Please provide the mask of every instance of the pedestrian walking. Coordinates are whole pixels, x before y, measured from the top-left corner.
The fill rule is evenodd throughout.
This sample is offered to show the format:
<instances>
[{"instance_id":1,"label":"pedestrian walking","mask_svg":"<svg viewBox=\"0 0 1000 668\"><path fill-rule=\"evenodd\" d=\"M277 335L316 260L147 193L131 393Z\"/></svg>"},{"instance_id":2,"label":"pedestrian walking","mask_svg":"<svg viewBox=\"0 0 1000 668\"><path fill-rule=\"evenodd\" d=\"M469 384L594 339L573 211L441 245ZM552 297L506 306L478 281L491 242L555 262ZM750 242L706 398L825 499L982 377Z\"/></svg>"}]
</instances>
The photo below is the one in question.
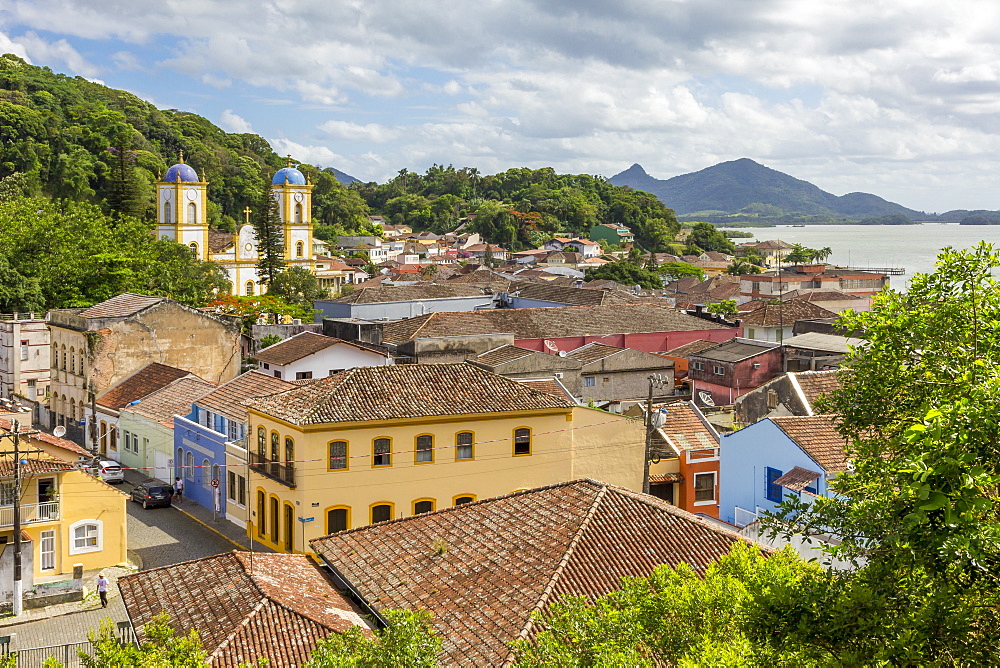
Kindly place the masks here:
<instances>
[{"instance_id":1,"label":"pedestrian walking","mask_svg":"<svg viewBox=\"0 0 1000 668\"><path fill-rule=\"evenodd\" d=\"M183 501L184 482L181 477L176 477L175 482L173 487L174 491L174 495L178 503Z\"/></svg>"},{"instance_id":2,"label":"pedestrian walking","mask_svg":"<svg viewBox=\"0 0 1000 668\"><path fill-rule=\"evenodd\" d=\"M104 576L102 572L98 577L97 582L97 591L98 591L102 608L106 608L108 604L107 591L108 585L108 581Z\"/></svg>"}]
</instances>

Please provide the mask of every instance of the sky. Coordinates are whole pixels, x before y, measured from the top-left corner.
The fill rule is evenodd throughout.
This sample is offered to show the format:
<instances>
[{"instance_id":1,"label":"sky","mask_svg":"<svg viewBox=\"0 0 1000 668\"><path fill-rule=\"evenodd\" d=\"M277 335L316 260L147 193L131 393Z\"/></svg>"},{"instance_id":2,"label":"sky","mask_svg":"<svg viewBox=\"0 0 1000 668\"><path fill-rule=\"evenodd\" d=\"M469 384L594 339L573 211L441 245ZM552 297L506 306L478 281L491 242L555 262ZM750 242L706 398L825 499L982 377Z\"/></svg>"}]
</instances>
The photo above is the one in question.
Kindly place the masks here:
<instances>
[{"instance_id":1,"label":"sky","mask_svg":"<svg viewBox=\"0 0 1000 668\"><path fill-rule=\"evenodd\" d=\"M35 64L130 91L158 106L199 113L229 132L253 132L267 139L278 153L324 167L333 167L363 180L383 182L404 168L421 173L433 164L476 167L483 175L521 166L611 176L637 163L661 180L744 156L835 193L869 192L918 210L1000 209L1000 40L995 39L1000 3L983 0L513 0L73 0L0 0L0 53L12 52Z\"/></svg>"}]
</instances>

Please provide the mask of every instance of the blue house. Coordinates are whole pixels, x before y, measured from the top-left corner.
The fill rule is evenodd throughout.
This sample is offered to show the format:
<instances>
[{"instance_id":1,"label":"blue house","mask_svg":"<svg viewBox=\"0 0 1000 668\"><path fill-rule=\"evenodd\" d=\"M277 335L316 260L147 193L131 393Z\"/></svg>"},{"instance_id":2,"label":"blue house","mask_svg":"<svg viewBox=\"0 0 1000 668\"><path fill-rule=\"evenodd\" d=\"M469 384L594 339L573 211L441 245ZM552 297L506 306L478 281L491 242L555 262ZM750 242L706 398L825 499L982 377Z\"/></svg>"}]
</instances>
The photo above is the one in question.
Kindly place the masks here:
<instances>
[{"instance_id":1,"label":"blue house","mask_svg":"<svg viewBox=\"0 0 1000 668\"><path fill-rule=\"evenodd\" d=\"M847 468L844 437L836 432L832 416L790 416L766 418L736 432L722 436L720 454L720 519L741 527L754 521L761 512L772 510L789 495L805 498L830 495L828 481Z\"/></svg>"},{"instance_id":2,"label":"blue house","mask_svg":"<svg viewBox=\"0 0 1000 668\"><path fill-rule=\"evenodd\" d=\"M226 443L242 439L246 436L248 417L243 401L255 397L264 396L295 387L295 384L255 371L250 371L222 385L195 401L187 415L174 417L175 476L185 479L185 497L210 509L216 507L215 490L212 485L212 480L218 480L218 509L221 517L225 515L227 497L237 501L242 492L244 507L247 481L244 472L226 471Z\"/></svg>"}]
</instances>

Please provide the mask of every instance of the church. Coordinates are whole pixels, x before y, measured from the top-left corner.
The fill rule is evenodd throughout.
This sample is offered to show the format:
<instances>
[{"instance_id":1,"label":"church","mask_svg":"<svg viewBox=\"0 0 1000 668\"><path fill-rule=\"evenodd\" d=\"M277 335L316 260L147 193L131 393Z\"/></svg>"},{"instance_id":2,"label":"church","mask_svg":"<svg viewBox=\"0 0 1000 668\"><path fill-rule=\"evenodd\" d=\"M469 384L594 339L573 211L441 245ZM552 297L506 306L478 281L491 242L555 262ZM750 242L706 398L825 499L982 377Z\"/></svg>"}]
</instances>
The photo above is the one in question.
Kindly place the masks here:
<instances>
[{"instance_id":1,"label":"church","mask_svg":"<svg viewBox=\"0 0 1000 668\"><path fill-rule=\"evenodd\" d=\"M181 155L179 162L168 169L162 180L156 183L157 211L157 238L167 238L188 246L198 259L215 262L225 269L232 284L232 295L251 296L265 293L267 286L261 284L257 269L258 256L254 227L249 222L250 208L244 210L245 221L234 233L210 231L207 218L207 180L186 163ZM284 262L288 268L299 266L313 272L312 244L312 211L311 194L313 187L299 170L291 166L289 159L287 166L277 171L271 180L271 196L277 201L284 239Z\"/></svg>"}]
</instances>

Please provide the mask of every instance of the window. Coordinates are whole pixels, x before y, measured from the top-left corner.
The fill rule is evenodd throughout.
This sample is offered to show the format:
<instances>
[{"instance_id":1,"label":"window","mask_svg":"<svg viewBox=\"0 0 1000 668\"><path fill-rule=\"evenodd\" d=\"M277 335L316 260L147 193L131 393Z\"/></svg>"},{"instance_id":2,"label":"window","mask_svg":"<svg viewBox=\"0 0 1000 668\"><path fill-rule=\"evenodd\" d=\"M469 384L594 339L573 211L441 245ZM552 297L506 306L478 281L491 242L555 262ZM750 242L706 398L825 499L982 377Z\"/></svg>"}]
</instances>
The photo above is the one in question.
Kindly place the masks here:
<instances>
[{"instance_id":1,"label":"window","mask_svg":"<svg viewBox=\"0 0 1000 668\"><path fill-rule=\"evenodd\" d=\"M584 386L587 387L594 387L596 383L596 379L594 377L590 376L591 377L585 377L584 380Z\"/></svg>"},{"instance_id":2,"label":"window","mask_svg":"<svg viewBox=\"0 0 1000 668\"><path fill-rule=\"evenodd\" d=\"M725 374L725 369L723 366L719 365L713 365L713 374L715 375L724 376Z\"/></svg>"},{"instance_id":3,"label":"window","mask_svg":"<svg viewBox=\"0 0 1000 668\"><path fill-rule=\"evenodd\" d=\"M434 458L433 445L433 436L429 435L419 435L416 439L415 463L428 463L433 462Z\"/></svg>"},{"instance_id":4,"label":"window","mask_svg":"<svg viewBox=\"0 0 1000 668\"><path fill-rule=\"evenodd\" d=\"M704 473L694 473L694 497L695 505L704 504L710 504L715 502L715 472L708 472Z\"/></svg>"},{"instance_id":5,"label":"window","mask_svg":"<svg viewBox=\"0 0 1000 668\"><path fill-rule=\"evenodd\" d=\"M197 259L198 256L198 247L197 243L193 242L189 243L189 248L193 254Z\"/></svg>"},{"instance_id":6,"label":"window","mask_svg":"<svg viewBox=\"0 0 1000 668\"><path fill-rule=\"evenodd\" d=\"M0 481L0 506L8 506L13 505L15 497L15 483L12 481L8 482Z\"/></svg>"},{"instance_id":7,"label":"window","mask_svg":"<svg viewBox=\"0 0 1000 668\"><path fill-rule=\"evenodd\" d=\"M47 530L40 533L39 553L40 555L40 571L47 571L55 570L56 564L56 551L55 547L56 535L56 530Z\"/></svg>"},{"instance_id":8,"label":"window","mask_svg":"<svg viewBox=\"0 0 1000 668\"><path fill-rule=\"evenodd\" d=\"M780 470L769 467L765 467L765 498L773 502L778 503L782 501L783 494L782 489L779 485L776 485L774 481L781 477L783 472Z\"/></svg>"},{"instance_id":9,"label":"window","mask_svg":"<svg viewBox=\"0 0 1000 668\"><path fill-rule=\"evenodd\" d=\"M273 373L273 377L280 379L282 378L282 372L278 370L275 370Z\"/></svg>"},{"instance_id":10,"label":"window","mask_svg":"<svg viewBox=\"0 0 1000 668\"><path fill-rule=\"evenodd\" d=\"M425 513L433 512L435 508L434 500L430 499L423 499L414 502L413 507L413 514L417 515Z\"/></svg>"},{"instance_id":11,"label":"window","mask_svg":"<svg viewBox=\"0 0 1000 668\"><path fill-rule=\"evenodd\" d=\"M195 203L192 202L188 204L187 211L187 225L193 225L197 224L197 208Z\"/></svg>"},{"instance_id":12,"label":"window","mask_svg":"<svg viewBox=\"0 0 1000 668\"><path fill-rule=\"evenodd\" d=\"M270 365L267 363L263 363L263 369L266 370L270 370Z\"/></svg>"},{"instance_id":13,"label":"window","mask_svg":"<svg viewBox=\"0 0 1000 668\"><path fill-rule=\"evenodd\" d=\"M751 281L751 291L755 292L759 292L761 289L761 282L757 281L753 281L752 283Z\"/></svg>"},{"instance_id":14,"label":"window","mask_svg":"<svg viewBox=\"0 0 1000 668\"><path fill-rule=\"evenodd\" d=\"M266 523L265 508L265 493L262 491L258 491L257 496L257 525L258 535L262 537L264 536Z\"/></svg>"},{"instance_id":15,"label":"window","mask_svg":"<svg viewBox=\"0 0 1000 668\"><path fill-rule=\"evenodd\" d=\"M253 281L247 281L245 285L245 296L254 296L254 290L255 290Z\"/></svg>"},{"instance_id":16,"label":"window","mask_svg":"<svg viewBox=\"0 0 1000 668\"><path fill-rule=\"evenodd\" d=\"M697 370L703 370L704 366L703 362L699 361L693 361L690 365L692 369Z\"/></svg>"},{"instance_id":17,"label":"window","mask_svg":"<svg viewBox=\"0 0 1000 668\"><path fill-rule=\"evenodd\" d=\"M208 477L210 470L209 471L210 463L207 458L203 460L202 465L199 470L197 476L197 480L201 482L203 485L207 485L210 483L210 479Z\"/></svg>"},{"instance_id":18,"label":"window","mask_svg":"<svg viewBox=\"0 0 1000 668\"><path fill-rule=\"evenodd\" d=\"M769 409L773 409L777 408L778 402L777 392L774 390L768 390L767 395L767 405Z\"/></svg>"},{"instance_id":19,"label":"window","mask_svg":"<svg viewBox=\"0 0 1000 668\"><path fill-rule=\"evenodd\" d=\"M294 467L295 458L294 451L294 441L290 438L286 437L285 442L285 464L290 468Z\"/></svg>"},{"instance_id":20,"label":"window","mask_svg":"<svg viewBox=\"0 0 1000 668\"><path fill-rule=\"evenodd\" d=\"M277 432L271 432L271 442L270 461L280 461L280 438Z\"/></svg>"},{"instance_id":21,"label":"window","mask_svg":"<svg viewBox=\"0 0 1000 668\"><path fill-rule=\"evenodd\" d=\"M303 208L301 203L296 203L294 211L294 223L302 223L302 216ZM298 242L297 247L302 245L302 242ZM302 256L298 255L300 257Z\"/></svg>"},{"instance_id":22,"label":"window","mask_svg":"<svg viewBox=\"0 0 1000 668\"><path fill-rule=\"evenodd\" d=\"M270 523L270 538L273 543L277 544L279 540L279 502L277 497L272 496L269 501Z\"/></svg>"},{"instance_id":23,"label":"window","mask_svg":"<svg viewBox=\"0 0 1000 668\"><path fill-rule=\"evenodd\" d=\"M76 522L70 526L70 548L69 553L72 555L99 551L102 549L103 525L101 521L93 519L87 519Z\"/></svg>"},{"instance_id":24,"label":"window","mask_svg":"<svg viewBox=\"0 0 1000 668\"><path fill-rule=\"evenodd\" d=\"M334 508L327 511L327 518L326 533L330 534L349 529L349 509L342 507L340 508Z\"/></svg>"},{"instance_id":25,"label":"window","mask_svg":"<svg viewBox=\"0 0 1000 668\"><path fill-rule=\"evenodd\" d=\"M387 438L374 439L373 448L373 466L377 467L382 466L391 466L391 440Z\"/></svg>"},{"instance_id":26,"label":"window","mask_svg":"<svg viewBox=\"0 0 1000 668\"><path fill-rule=\"evenodd\" d=\"M531 454L531 431L527 428L520 428L515 430L514 435L514 443L513 454L516 456Z\"/></svg>"},{"instance_id":27,"label":"window","mask_svg":"<svg viewBox=\"0 0 1000 668\"><path fill-rule=\"evenodd\" d=\"M185 466L184 477L189 480L194 481L194 459L192 451L188 451L185 455Z\"/></svg>"},{"instance_id":28,"label":"window","mask_svg":"<svg viewBox=\"0 0 1000 668\"><path fill-rule=\"evenodd\" d=\"M236 474L232 471L228 471L227 480L227 496L229 500L235 501L237 488L236 481Z\"/></svg>"},{"instance_id":29,"label":"window","mask_svg":"<svg viewBox=\"0 0 1000 668\"><path fill-rule=\"evenodd\" d=\"M461 432L456 435L456 460L469 460L473 459L473 439L474 437L472 432Z\"/></svg>"},{"instance_id":30,"label":"window","mask_svg":"<svg viewBox=\"0 0 1000 668\"><path fill-rule=\"evenodd\" d=\"M266 452L266 432L264 427L259 427L257 431L258 441L258 455L260 459L264 459Z\"/></svg>"},{"instance_id":31,"label":"window","mask_svg":"<svg viewBox=\"0 0 1000 668\"><path fill-rule=\"evenodd\" d=\"M164 222L169 223L176 222L171 220L172 210L171 204L169 201L164 204L163 213Z\"/></svg>"},{"instance_id":32,"label":"window","mask_svg":"<svg viewBox=\"0 0 1000 668\"><path fill-rule=\"evenodd\" d=\"M755 329L751 328L747 328L747 338L754 339L755 337Z\"/></svg>"},{"instance_id":33,"label":"window","mask_svg":"<svg viewBox=\"0 0 1000 668\"><path fill-rule=\"evenodd\" d=\"M23 339L20 343L20 360L27 360L29 355L29 341Z\"/></svg>"},{"instance_id":34,"label":"window","mask_svg":"<svg viewBox=\"0 0 1000 668\"><path fill-rule=\"evenodd\" d=\"M227 419L227 425L228 431L227 435L229 440L232 441L238 440L240 437L240 424L234 420Z\"/></svg>"},{"instance_id":35,"label":"window","mask_svg":"<svg viewBox=\"0 0 1000 668\"><path fill-rule=\"evenodd\" d=\"M455 497L454 502L455 506L463 505L469 503L475 502L475 497L471 495L463 495L461 496Z\"/></svg>"},{"instance_id":36,"label":"window","mask_svg":"<svg viewBox=\"0 0 1000 668\"><path fill-rule=\"evenodd\" d=\"M243 476L237 476L238 490L236 500L237 504L242 507L245 507L246 503L246 478Z\"/></svg>"},{"instance_id":37,"label":"window","mask_svg":"<svg viewBox=\"0 0 1000 668\"><path fill-rule=\"evenodd\" d=\"M391 520L393 515L392 504L386 503L382 503L371 506L371 522L372 524Z\"/></svg>"},{"instance_id":38,"label":"window","mask_svg":"<svg viewBox=\"0 0 1000 668\"><path fill-rule=\"evenodd\" d=\"M301 258L304 257L304 244L301 240L296 243L295 253L297 258ZM297 214L301 212L301 208L302 207L298 206L298 210Z\"/></svg>"},{"instance_id":39,"label":"window","mask_svg":"<svg viewBox=\"0 0 1000 668\"><path fill-rule=\"evenodd\" d=\"M306 371L304 372L296 372L295 380L299 380L312 379L313 375L312 371Z\"/></svg>"},{"instance_id":40,"label":"window","mask_svg":"<svg viewBox=\"0 0 1000 668\"><path fill-rule=\"evenodd\" d=\"M346 441L334 441L329 443L329 461L328 468L331 470L343 470L348 469L348 445Z\"/></svg>"}]
</instances>

